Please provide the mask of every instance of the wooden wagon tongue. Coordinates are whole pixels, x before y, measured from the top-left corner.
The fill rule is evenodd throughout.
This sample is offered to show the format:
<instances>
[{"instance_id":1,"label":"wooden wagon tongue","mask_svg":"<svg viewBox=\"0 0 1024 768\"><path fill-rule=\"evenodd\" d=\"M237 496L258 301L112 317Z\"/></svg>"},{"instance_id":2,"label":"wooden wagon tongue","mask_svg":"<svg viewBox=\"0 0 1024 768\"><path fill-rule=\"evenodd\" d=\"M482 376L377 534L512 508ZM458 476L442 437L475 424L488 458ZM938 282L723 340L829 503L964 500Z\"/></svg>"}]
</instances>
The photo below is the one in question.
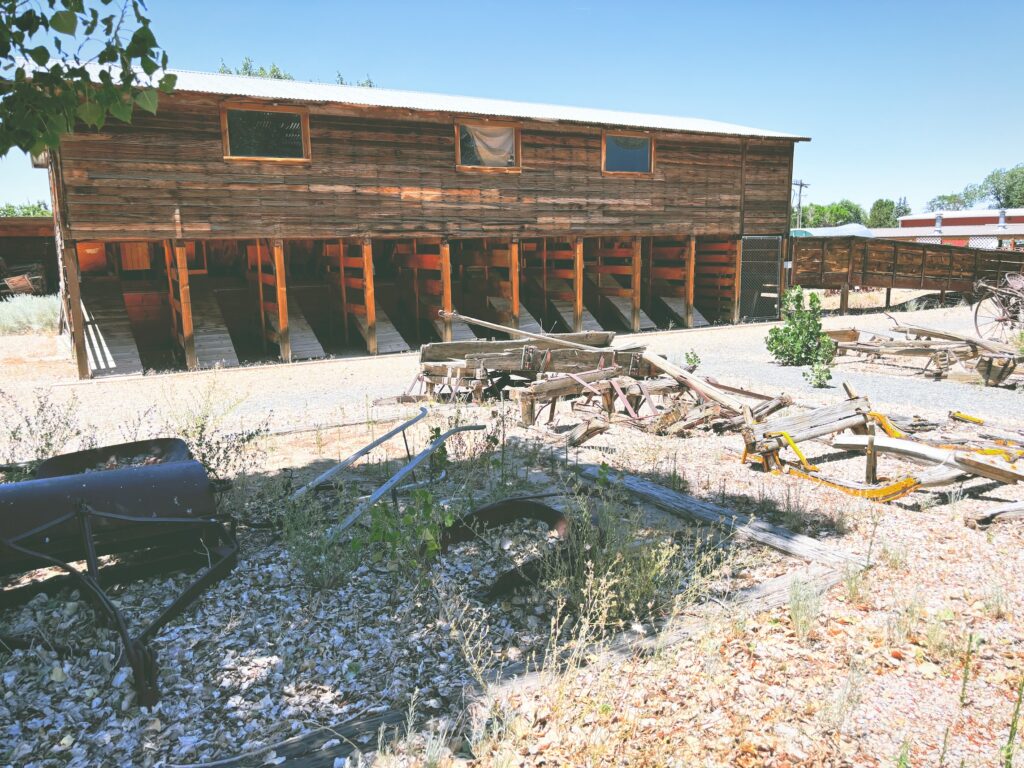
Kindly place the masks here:
<instances>
[{"instance_id":1,"label":"wooden wagon tongue","mask_svg":"<svg viewBox=\"0 0 1024 768\"><path fill-rule=\"evenodd\" d=\"M0 591L0 606L16 605L41 592L48 592L70 583L80 588L97 610L97 614L120 634L125 656L133 671L139 705L150 706L159 699L155 658L149 642L159 630L194 601L205 588L224 577L236 564L238 547L230 525L217 516L210 480L201 464L193 459L185 443L175 437L122 444L57 456L40 463L29 481L0 485L0 577L56 566L68 575L32 578L27 585ZM105 586L162 572L205 566L205 570L138 635L132 636L123 615L105 591ZM5 645L22 648L30 643L25 638L3 637ZM101 567L101 556L122 555L125 561Z\"/></svg>"}]
</instances>

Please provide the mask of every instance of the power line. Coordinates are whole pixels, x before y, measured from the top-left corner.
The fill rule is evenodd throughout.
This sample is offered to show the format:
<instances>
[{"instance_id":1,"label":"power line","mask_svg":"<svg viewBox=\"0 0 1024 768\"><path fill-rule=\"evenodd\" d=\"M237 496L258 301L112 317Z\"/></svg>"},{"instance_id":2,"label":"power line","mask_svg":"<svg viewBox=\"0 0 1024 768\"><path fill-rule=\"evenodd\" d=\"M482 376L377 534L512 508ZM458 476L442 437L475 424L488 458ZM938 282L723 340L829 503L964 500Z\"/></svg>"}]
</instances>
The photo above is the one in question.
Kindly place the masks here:
<instances>
[{"instance_id":1,"label":"power line","mask_svg":"<svg viewBox=\"0 0 1024 768\"><path fill-rule=\"evenodd\" d=\"M793 180L792 185L798 188L797 219L797 228L802 228L802 195L804 188L811 186L808 184L801 180Z\"/></svg>"}]
</instances>

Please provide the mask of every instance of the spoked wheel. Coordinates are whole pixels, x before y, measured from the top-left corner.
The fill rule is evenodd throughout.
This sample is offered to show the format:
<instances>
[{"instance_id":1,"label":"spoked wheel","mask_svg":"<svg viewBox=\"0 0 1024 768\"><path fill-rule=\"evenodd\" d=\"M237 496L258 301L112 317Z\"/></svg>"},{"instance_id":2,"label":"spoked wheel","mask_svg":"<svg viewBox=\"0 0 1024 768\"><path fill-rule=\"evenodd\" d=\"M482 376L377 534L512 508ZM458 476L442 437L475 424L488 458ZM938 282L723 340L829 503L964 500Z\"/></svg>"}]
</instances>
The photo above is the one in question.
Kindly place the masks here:
<instances>
[{"instance_id":1,"label":"spoked wheel","mask_svg":"<svg viewBox=\"0 0 1024 768\"><path fill-rule=\"evenodd\" d=\"M981 338L1005 343L1008 339L1015 320L1001 297L995 294L990 294L979 301L975 309L974 317L976 331Z\"/></svg>"}]
</instances>

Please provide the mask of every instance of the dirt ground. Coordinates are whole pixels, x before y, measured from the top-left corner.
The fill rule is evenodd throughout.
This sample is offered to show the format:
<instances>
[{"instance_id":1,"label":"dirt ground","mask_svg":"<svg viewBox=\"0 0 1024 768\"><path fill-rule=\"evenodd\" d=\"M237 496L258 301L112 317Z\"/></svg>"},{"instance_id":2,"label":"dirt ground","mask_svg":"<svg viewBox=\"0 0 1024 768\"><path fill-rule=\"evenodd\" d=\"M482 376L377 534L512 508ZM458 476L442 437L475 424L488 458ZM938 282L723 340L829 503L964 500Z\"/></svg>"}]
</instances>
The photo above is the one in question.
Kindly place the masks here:
<instances>
[{"instance_id":1,"label":"dirt ground","mask_svg":"<svg viewBox=\"0 0 1024 768\"><path fill-rule=\"evenodd\" d=\"M357 745L377 765L964 766L968 768L1024 764L1006 753L1024 664L1024 530L1019 522L969 529L964 518L1000 503L1024 499L1021 487L973 481L884 503L868 502L793 476L767 474L741 462L742 439L698 430L681 437L657 437L619 425L578 449L565 450L563 434L579 418L563 405L553 423L523 429L502 406L433 405L429 424L481 423L486 431L452 449L452 483L463 459L479 500L553 488L555 475L579 465L599 465L655 480L721 506L785 526L870 563L866 570L844 569L820 598L791 589L778 606L763 610L730 604L728 594L807 568L805 562L759 546L736 546L715 574L715 589L662 622L638 622L626 632L655 642L644 653L601 652L560 672L515 682L499 678L483 699L471 694L466 649L448 638L451 625L400 610L402 595L434 610L437 598L374 568L342 587L324 591L297 584L289 551L261 530L241 528L243 559L233 575L155 639L167 682L161 709L147 712L131 704L123 679L111 695L94 657L61 662L43 648L33 656L0 653L4 690L0 711L0 759L24 765L203 764L253 750L249 764L277 764L269 744L359 715L420 702L413 734L379 750L376 738ZM213 394L226 408L225 429L267 422L273 431L263 474L297 483L312 477L419 406L374 406L373 399L406 392L416 373L414 355L87 382L75 382L65 353L55 338L0 338L0 391L22 403L41 392L73 408L100 441L157 433L185 407ZM678 361L691 348L703 358L698 372L771 394L784 390L806 405L832 403L844 397L839 381L848 380L882 412L935 419L938 434L957 438L983 429L947 420L952 409L988 418L985 428L1005 433L1024 429L1024 393L925 379L920 372L839 359L832 389L813 390L796 371L772 365L763 347L764 325L642 335L652 348ZM466 602L505 633L489 652L507 662L544 645L550 606L530 595L506 606ZM494 578L493 551L517 552L525 529L440 559L430 573L454 590ZM53 635L71 619L44 616L38 605L0 613L3 623ZM808 447L808 459L845 478L863 475L863 459L834 453L823 441ZM900 319L953 329L970 327L966 307L901 313ZM379 463L401 459L401 446L373 455L361 478L368 489L380 480ZM826 319L827 327L889 327L883 314ZM650 530L676 530L679 522L639 504ZM892 478L913 470L905 461L882 458L878 472ZM144 587L126 592L126 605L143 607L151 597ZM518 457L514 483L506 477L505 450ZM356 756L324 760L325 765L359 765ZM413 451L429 440L426 426L414 434ZM458 492L439 485L437 497ZM658 633L677 641L659 645Z\"/></svg>"}]
</instances>

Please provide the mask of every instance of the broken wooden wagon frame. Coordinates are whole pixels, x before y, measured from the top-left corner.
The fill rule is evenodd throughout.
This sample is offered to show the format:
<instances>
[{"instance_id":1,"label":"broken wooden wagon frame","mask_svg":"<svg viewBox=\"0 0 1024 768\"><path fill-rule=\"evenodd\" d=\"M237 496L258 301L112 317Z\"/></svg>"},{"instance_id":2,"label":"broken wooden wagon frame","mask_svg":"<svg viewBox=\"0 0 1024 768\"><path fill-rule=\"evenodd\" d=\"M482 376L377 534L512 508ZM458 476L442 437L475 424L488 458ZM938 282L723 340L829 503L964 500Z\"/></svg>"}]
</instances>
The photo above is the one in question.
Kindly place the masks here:
<instances>
[{"instance_id":1,"label":"broken wooden wagon frame","mask_svg":"<svg viewBox=\"0 0 1024 768\"><path fill-rule=\"evenodd\" d=\"M217 515L210 481L202 465L193 459L185 443L174 437L115 445L52 457L36 467L33 479L0 486L0 577L55 566L68 574L0 592L0 605L17 605L38 592L74 583L120 636L125 658L132 670L139 705L152 706L159 698L156 657L149 643L160 629L198 598L202 591L225 576L236 564L238 547L231 525ZM173 570L203 566L207 569L166 606L137 636L131 636L125 617L104 590L109 585ZM100 557L138 555L137 562L100 565ZM25 646L32 643L24 638L3 638L8 645ZM85 561L85 569L72 564Z\"/></svg>"}]
</instances>

